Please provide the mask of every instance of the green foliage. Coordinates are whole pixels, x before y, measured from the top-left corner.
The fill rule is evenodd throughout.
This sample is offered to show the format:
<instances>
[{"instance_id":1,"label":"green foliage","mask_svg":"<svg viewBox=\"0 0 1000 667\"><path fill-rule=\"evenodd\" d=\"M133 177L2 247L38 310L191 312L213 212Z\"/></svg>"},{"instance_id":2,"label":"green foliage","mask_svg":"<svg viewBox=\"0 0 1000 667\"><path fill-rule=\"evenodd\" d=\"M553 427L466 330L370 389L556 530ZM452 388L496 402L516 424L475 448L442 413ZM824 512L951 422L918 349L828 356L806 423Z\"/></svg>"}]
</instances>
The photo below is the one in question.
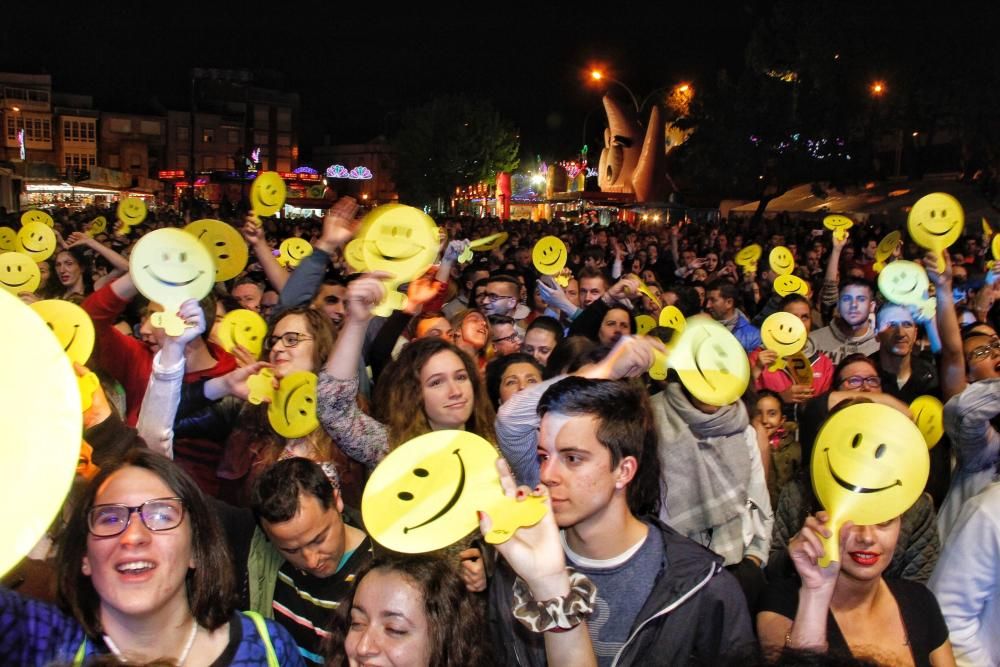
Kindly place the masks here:
<instances>
[{"instance_id":1,"label":"green foliage","mask_svg":"<svg viewBox=\"0 0 1000 667\"><path fill-rule=\"evenodd\" d=\"M471 99L464 96L449 96L435 99L421 107L409 110L402 117L399 131L393 141L398 153L397 184L402 200L416 205L433 202L438 197L449 198L456 187L482 182L494 182L496 172L515 170L519 163L519 134L510 122L503 118L488 101Z\"/></svg>"}]
</instances>

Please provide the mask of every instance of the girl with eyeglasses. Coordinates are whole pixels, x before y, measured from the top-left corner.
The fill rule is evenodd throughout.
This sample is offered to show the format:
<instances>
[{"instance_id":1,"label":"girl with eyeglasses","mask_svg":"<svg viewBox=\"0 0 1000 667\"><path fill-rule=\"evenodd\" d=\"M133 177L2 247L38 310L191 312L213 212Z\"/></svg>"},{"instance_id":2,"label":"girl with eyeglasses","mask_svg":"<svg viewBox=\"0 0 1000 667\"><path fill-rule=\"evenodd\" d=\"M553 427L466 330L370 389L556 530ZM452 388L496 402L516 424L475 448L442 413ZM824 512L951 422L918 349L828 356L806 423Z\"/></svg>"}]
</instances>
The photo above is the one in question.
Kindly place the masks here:
<instances>
[{"instance_id":1,"label":"girl with eyeglasses","mask_svg":"<svg viewBox=\"0 0 1000 667\"><path fill-rule=\"evenodd\" d=\"M179 467L161 455L144 449L131 450L119 463L103 469L87 487L75 506L59 541L57 567L58 607L20 596L0 588L0 664L31 666L58 663L81 665L109 656L131 663L165 662L192 667L231 665L305 665L289 632L270 620L237 613L235 606L235 583L229 554L217 521L195 482Z\"/></svg>"}]
</instances>

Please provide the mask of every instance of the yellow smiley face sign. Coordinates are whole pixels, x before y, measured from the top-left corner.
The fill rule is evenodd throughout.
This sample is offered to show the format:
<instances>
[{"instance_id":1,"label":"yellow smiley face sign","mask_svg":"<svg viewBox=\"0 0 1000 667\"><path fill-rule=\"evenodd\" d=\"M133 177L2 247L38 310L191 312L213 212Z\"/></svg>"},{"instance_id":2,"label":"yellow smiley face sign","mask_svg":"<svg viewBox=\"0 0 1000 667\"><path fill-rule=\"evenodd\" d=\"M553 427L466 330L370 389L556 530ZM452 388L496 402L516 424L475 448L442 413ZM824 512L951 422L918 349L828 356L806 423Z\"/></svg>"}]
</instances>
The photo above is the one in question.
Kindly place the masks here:
<instances>
[{"instance_id":1,"label":"yellow smiley face sign","mask_svg":"<svg viewBox=\"0 0 1000 667\"><path fill-rule=\"evenodd\" d=\"M781 357L793 356L804 347L808 337L805 326L800 318L788 312L776 312L765 319L761 327L761 337L764 347L775 352Z\"/></svg>"},{"instance_id":2,"label":"yellow smiley face sign","mask_svg":"<svg viewBox=\"0 0 1000 667\"><path fill-rule=\"evenodd\" d=\"M834 232L834 237L840 240L847 238L847 230L853 226L854 222L848 216L834 214L826 216L823 221L824 226L828 229Z\"/></svg>"},{"instance_id":3,"label":"yellow smiley face sign","mask_svg":"<svg viewBox=\"0 0 1000 667\"><path fill-rule=\"evenodd\" d=\"M375 209L365 216L360 224L364 234L362 248L364 263L368 271L386 271L394 276L386 282L387 298L373 310L378 315L387 316L392 310L402 308L406 298L396 290L400 284L408 282L421 275L431 266L437 256L440 240L438 228L431 217L419 209L399 204L388 204Z\"/></svg>"},{"instance_id":4,"label":"yellow smiley face sign","mask_svg":"<svg viewBox=\"0 0 1000 667\"><path fill-rule=\"evenodd\" d=\"M136 243L130 256L130 274L137 289L148 299L163 306L166 314L171 316L183 302L189 299L201 299L209 293L214 285L215 267L207 249L192 235L180 229L164 228L147 233Z\"/></svg>"},{"instance_id":5,"label":"yellow smiley face sign","mask_svg":"<svg viewBox=\"0 0 1000 667\"><path fill-rule=\"evenodd\" d=\"M991 252L993 257L995 261L1000 261L1000 233L992 238L991 247Z\"/></svg>"},{"instance_id":6,"label":"yellow smiley face sign","mask_svg":"<svg viewBox=\"0 0 1000 667\"><path fill-rule=\"evenodd\" d=\"M16 232L12 229L8 227L0 227L0 252L16 252Z\"/></svg>"},{"instance_id":7,"label":"yellow smiley face sign","mask_svg":"<svg viewBox=\"0 0 1000 667\"><path fill-rule=\"evenodd\" d=\"M547 236L540 239L532 249L532 258L535 269L544 275L555 275L562 271L568 261L568 251L563 241L555 236Z\"/></svg>"},{"instance_id":8,"label":"yellow smiley face sign","mask_svg":"<svg viewBox=\"0 0 1000 667\"><path fill-rule=\"evenodd\" d=\"M306 371L298 371L283 377L268 409L268 420L275 432L286 438L298 438L306 436L320 427L316 411L316 398L317 376L313 373Z\"/></svg>"},{"instance_id":9,"label":"yellow smiley face sign","mask_svg":"<svg viewBox=\"0 0 1000 667\"><path fill-rule=\"evenodd\" d=\"M141 198L133 197L125 197L119 203L117 209L117 216L126 231L143 222L147 215L147 208L145 203Z\"/></svg>"},{"instance_id":10,"label":"yellow smiley face sign","mask_svg":"<svg viewBox=\"0 0 1000 667\"><path fill-rule=\"evenodd\" d=\"M79 455L82 429L81 400L75 375L69 360L50 329L38 314L14 296L0 292L0 319L6 325L0 329L0 346L8 351L4 364L6 382L0 383L0 421L4 426L4 440L0 455L2 478L0 486L0 574L7 572L27 554L44 534L59 511L73 480Z\"/></svg>"},{"instance_id":11,"label":"yellow smiley face sign","mask_svg":"<svg viewBox=\"0 0 1000 667\"><path fill-rule=\"evenodd\" d=\"M103 216L99 216L92 220L87 230L87 235L93 237L105 233L107 226L107 219Z\"/></svg>"},{"instance_id":12,"label":"yellow smiley face sign","mask_svg":"<svg viewBox=\"0 0 1000 667\"><path fill-rule=\"evenodd\" d=\"M52 228L41 222L33 222L25 225L19 230L15 242L15 247L17 251L24 254L37 263L46 260L54 253L57 243L55 234Z\"/></svg>"},{"instance_id":13,"label":"yellow smiley face sign","mask_svg":"<svg viewBox=\"0 0 1000 667\"><path fill-rule=\"evenodd\" d=\"M773 288L776 293L783 297L793 294L798 294L804 296L808 296L810 290L809 284L797 276L790 274L777 276L773 284Z\"/></svg>"},{"instance_id":14,"label":"yellow smiley face sign","mask_svg":"<svg viewBox=\"0 0 1000 667\"><path fill-rule=\"evenodd\" d=\"M22 293L33 293L39 286L41 277L38 265L24 254L17 252L5 252L0 255L0 286L7 292L14 295Z\"/></svg>"},{"instance_id":15,"label":"yellow smiley face sign","mask_svg":"<svg viewBox=\"0 0 1000 667\"><path fill-rule=\"evenodd\" d=\"M267 322L256 312L244 309L236 309L226 314L220 322L217 332L220 343L227 352L232 352L237 344L251 352L254 358L259 358L263 348L263 343L267 333Z\"/></svg>"},{"instance_id":16,"label":"yellow smiley face sign","mask_svg":"<svg viewBox=\"0 0 1000 667\"><path fill-rule=\"evenodd\" d=\"M266 171L257 175L251 188L250 199L252 210L258 216L264 217L274 215L283 207L286 197L286 186L278 172Z\"/></svg>"},{"instance_id":17,"label":"yellow smiley face sign","mask_svg":"<svg viewBox=\"0 0 1000 667\"><path fill-rule=\"evenodd\" d=\"M662 309L659 315L659 326L672 329L678 333L683 332L685 328L686 320L683 314L676 306L668 305Z\"/></svg>"},{"instance_id":18,"label":"yellow smiley face sign","mask_svg":"<svg viewBox=\"0 0 1000 667\"><path fill-rule=\"evenodd\" d=\"M363 272L367 271L364 258L363 246L364 240L360 238L356 238L348 243L344 250L344 256L349 265L357 272Z\"/></svg>"},{"instance_id":19,"label":"yellow smiley face sign","mask_svg":"<svg viewBox=\"0 0 1000 667\"><path fill-rule=\"evenodd\" d=\"M241 235L235 228L221 221L213 219L202 219L190 223L183 229L199 240L206 248L213 259L216 267L215 282L224 282L236 277L242 272L248 262L248 248Z\"/></svg>"},{"instance_id":20,"label":"yellow smiley face sign","mask_svg":"<svg viewBox=\"0 0 1000 667\"><path fill-rule=\"evenodd\" d=\"M910 405L910 410L914 417L914 422L923 436L928 448L931 449L938 444L944 434L943 413L943 405L940 400L933 396L926 395L916 398Z\"/></svg>"},{"instance_id":21,"label":"yellow smiley face sign","mask_svg":"<svg viewBox=\"0 0 1000 667\"><path fill-rule=\"evenodd\" d=\"M878 288L885 298L898 305L921 305L926 302L929 288L929 280L924 268L917 263L905 260L897 260L885 267L878 277Z\"/></svg>"},{"instance_id":22,"label":"yellow smiley face sign","mask_svg":"<svg viewBox=\"0 0 1000 667\"><path fill-rule=\"evenodd\" d=\"M826 555L819 565L825 567L830 561L839 560L837 531L844 522L851 521L858 525L873 525L890 520L902 514L918 499L924 488L929 474L929 457L926 443L917 426L900 412L889 406L873 403L850 405L831 415L820 429L815 442L811 464L811 475L816 496L830 515L834 534L830 540L824 540Z\"/></svg>"},{"instance_id":23,"label":"yellow smiley face sign","mask_svg":"<svg viewBox=\"0 0 1000 667\"><path fill-rule=\"evenodd\" d=\"M736 264L748 272L755 271L760 258L762 254L762 247L758 244L752 244L743 248L735 255L734 260Z\"/></svg>"},{"instance_id":24,"label":"yellow smiley face sign","mask_svg":"<svg viewBox=\"0 0 1000 667\"><path fill-rule=\"evenodd\" d=\"M920 246L939 254L956 242L964 229L964 211L957 199L946 193L932 193L921 198L913 206L908 216L908 229L910 237ZM937 270L944 271L943 259L939 257Z\"/></svg>"},{"instance_id":25,"label":"yellow smiley face sign","mask_svg":"<svg viewBox=\"0 0 1000 667\"><path fill-rule=\"evenodd\" d=\"M34 223L42 223L49 227L54 227L54 222L50 215L44 211L36 209L31 209L23 213L20 219L22 226Z\"/></svg>"},{"instance_id":26,"label":"yellow smiley face sign","mask_svg":"<svg viewBox=\"0 0 1000 667\"><path fill-rule=\"evenodd\" d=\"M676 371L685 387L696 399L710 405L719 406L727 405L739 399L745 391L750 379L750 369L747 355L740 343L725 326L703 314L687 319L685 328L668 359L668 366Z\"/></svg>"},{"instance_id":27,"label":"yellow smiley face sign","mask_svg":"<svg viewBox=\"0 0 1000 667\"><path fill-rule=\"evenodd\" d=\"M640 314L635 317L636 331L637 335L644 335L657 326L657 321L650 316L645 314Z\"/></svg>"},{"instance_id":28,"label":"yellow smiley face sign","mask_svg":"<svg viewBox=\"0 0 1000 667\"><path fill-rule=\"evenodd\" d=\"M876 260L873 266L873 270L877 273L881 272L885 268L887 259L891 258L899 246L901 239L901 235L899 231L894 231L887 234L879 243L876 248Z\"/></svg>"},{"instance_id":29,"label":"yellow smiley face sign","mask_svg":"<svg viewBox=\"0 0 1000 667\"><path fill-rule=\"evenodd\" d=\"M362 503L362 513L365 526L372 538L385 548L402 553L423 553L443 548L460 540L479 527L477 512L482 511L490 517L492 526L485 540L493 544L504 543L519 527L535 525L548 511L543 497L530 496L521 503L504 495L495 465L499 454L486 440L470 432L445 430L429 433L410 440L393 451L374 470L365 487Z\"/></svg>"},{"instance_id":30,"label":"yellow smiley face sign","mask_svg":"<svg viewBox=\"0 0 1000 667\"><path fill-rule=\"evenodd\" d=\"M795 266L794 258L790 250L784 246L778 246L773 248L769 255L769 263L772 271L779 276L791 274Z\"/></svg>"},{"instance_id":31,"label":"yellow smiley face sign","mask_svg":"<svg viewBox=\"0 0 1000 667\"><path fill-rule=\"evenodd\" d=\"M37 301L31 305L32 309L41 316L56 338L71 361L85 365L90 357L95 343L95 330L90 317L81 307L71 302L55 299Z\"/></svg>"}]
</instances>

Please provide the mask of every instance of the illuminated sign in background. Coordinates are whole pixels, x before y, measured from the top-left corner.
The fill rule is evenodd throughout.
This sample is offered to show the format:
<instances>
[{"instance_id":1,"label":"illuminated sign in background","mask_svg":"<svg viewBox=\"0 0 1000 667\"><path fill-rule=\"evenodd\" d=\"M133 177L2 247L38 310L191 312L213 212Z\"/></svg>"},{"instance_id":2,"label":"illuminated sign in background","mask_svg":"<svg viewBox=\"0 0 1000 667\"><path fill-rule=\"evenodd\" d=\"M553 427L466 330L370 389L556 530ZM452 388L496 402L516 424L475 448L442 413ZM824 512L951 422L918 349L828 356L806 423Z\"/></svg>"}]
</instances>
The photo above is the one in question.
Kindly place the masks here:
<instances>
[{"instance_id":1,"label":"illuminated sign in background","mask_svg":"<svg viewBox=\"0 0 1000 667\"><path fill-rule=\"evenodd\" d=\"M373 178L371 170L364 166L358 166L349 170L343 165L336 164L328 167L325 173L326 177L331 178L340 178L354 180L369 180Z\"/></svg>"}]
</instances>

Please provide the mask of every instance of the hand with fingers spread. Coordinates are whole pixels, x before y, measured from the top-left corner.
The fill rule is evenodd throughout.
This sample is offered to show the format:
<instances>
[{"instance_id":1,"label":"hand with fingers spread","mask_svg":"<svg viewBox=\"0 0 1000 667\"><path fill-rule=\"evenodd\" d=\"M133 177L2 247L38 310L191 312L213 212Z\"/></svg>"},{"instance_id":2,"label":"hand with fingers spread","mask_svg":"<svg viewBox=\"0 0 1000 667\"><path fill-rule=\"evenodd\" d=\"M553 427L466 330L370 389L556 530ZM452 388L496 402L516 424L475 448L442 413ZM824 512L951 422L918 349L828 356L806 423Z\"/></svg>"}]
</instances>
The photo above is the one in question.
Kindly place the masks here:
<instances>
[{"instance_id":1,"label":"hand with fingers spread","mask_svg":"<svg viewBox=\"0 0 1000 667\"><path fill-rule=\"evenodd\" d=\"M322 234L314 244L316 248L332 255L336 249L344 246L352 239L357 231L360 220L355 218L360 208L356 201L351 196L344 196L337 200L335 204L328 209L323 220Z\"/></svg>"}]
</instances>

